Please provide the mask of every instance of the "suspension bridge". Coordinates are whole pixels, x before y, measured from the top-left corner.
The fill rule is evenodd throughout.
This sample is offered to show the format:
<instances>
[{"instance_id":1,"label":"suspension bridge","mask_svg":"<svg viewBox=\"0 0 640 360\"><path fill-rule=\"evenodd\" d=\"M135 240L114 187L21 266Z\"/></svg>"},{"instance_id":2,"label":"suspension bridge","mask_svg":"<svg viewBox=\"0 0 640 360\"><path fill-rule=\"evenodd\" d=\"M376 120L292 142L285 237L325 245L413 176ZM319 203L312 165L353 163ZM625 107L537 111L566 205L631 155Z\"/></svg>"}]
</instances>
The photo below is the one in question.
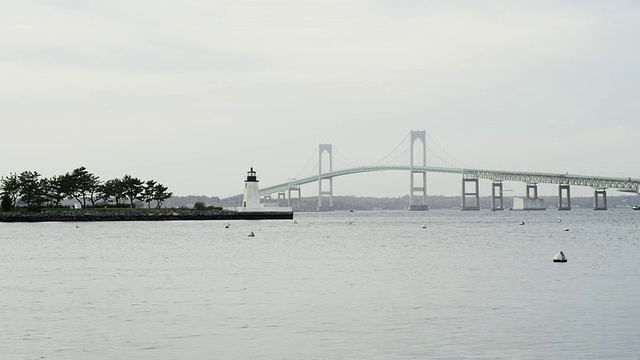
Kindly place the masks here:
<instances>
[{"instance_id":1,"label":"suspension bridge","mask_svg":"<svg viewBox=\"0 0 640 360\"><path fill-rule=\"evenodd\" d=\"M406 171L410 173L409 190L409 210L415 211L428 210L427 197L427 173L461 174L461 210L479 210L479 179L491 180L491 211L504 210L503 182L507 180L526 183L526 197L521 198L522 210L533 210L544 209L544 204L538 199L537 184L558 184L558 210L571 210L570 186L581 186L594 188L594 210L607 210L606 189L613 189L640 194L640 179L630 178L547 173L476 169L468 167L450 155L424 131L410 131L399 145L383 158L369 165L358 165L348 160L330 144L320 144L305 166L296 177L285 182L260 189L259 193L266 203L277 193L277 204L291 206L293 192L297 197L298 205L301 197L300 185L318 182L318 210L331 210L333 203L333 178L355 174L384 171ZM242 199L242 193L221 200L230 203L239 203ZM445 166L427 166L427 152L431 159L436 159ZM334 160L343 166L339 169L334 170ZM317 159L317 163L310 169L313 159ZM301 173L307 175L300 178Z\"/></svg>"}]
</instances>

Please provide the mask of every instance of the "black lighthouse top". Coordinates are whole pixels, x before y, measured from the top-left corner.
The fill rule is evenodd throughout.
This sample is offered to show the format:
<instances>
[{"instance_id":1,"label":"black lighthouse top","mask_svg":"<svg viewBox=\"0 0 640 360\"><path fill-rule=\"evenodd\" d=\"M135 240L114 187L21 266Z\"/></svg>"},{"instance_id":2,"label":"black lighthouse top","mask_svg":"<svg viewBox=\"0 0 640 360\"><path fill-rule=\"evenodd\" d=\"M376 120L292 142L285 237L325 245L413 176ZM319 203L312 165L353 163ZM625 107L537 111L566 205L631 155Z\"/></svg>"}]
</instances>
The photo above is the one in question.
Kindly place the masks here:
<instances>
[{"instance_id":1,"label":"black lighthouse top","mask_svg":"<svg viewBox=\"0 0 640 360\"><path fill-rule=\"evenodd\" d=\"M256 173L253 169L253 167L251 167L250 171L247 172L247 177L245 181L246 182L258 182L256 175Z\"/></svg>"}]
</instances>

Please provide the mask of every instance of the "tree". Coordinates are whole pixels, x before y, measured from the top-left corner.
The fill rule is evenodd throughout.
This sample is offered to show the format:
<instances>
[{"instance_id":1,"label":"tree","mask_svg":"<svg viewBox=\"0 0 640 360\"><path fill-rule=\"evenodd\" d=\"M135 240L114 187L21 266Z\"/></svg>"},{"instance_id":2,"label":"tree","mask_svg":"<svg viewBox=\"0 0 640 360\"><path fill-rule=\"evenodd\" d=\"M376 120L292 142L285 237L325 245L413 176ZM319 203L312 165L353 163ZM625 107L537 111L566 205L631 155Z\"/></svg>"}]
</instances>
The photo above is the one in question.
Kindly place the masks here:
<instances>
[{"instance_id":1,"label":"tree","mask_svg":"<svg viewBox=\"0 0 640 360\"><path fill-rule=\"evenodd\" d=\"M60 206L62 201L65 197L63 190L62 180L62 176L53 176L46 182L45 191L46 199L48 203L52 206Z\"/></svg>"},{"instance_id":2,"label":"tree","mask_svg":"<svg viewBox=\"0 0 640 360\"><path fill-rule=\"evenodd\" d=\"M159 183L154 186L153 194L153 198L157 203L156 208L160 208L163 202L168 199L172 197L172 192L167 192L168 188L167 187Z\"/></svg>"},{"instance_id":3,"label":"tree","mask_svg":"<svg viewBox=\"0 0 640 360\"><path fill-rule=\"evenodd\" d=\"M104 201L108 201L113 198L116 206L120 206L120 200L125 198L123 184L121 179L116 178L105 181L99 188L100 196Z\"/></svg>"},{"instance_id":4,"label":"tree","mask_svg":"<svg viewBox=\"0 0 640 360\"><path fill-rule=\"evenodd\" d=\"M2 211L6 211L5 212L13 210L12 209L12 201L10 197L6 194L3 194L2 197L1 203Z\"/></svg>"},{"instance_id":5,"label":"tree","mask_svg":"<svg viewBox=\"0 0 640 360\"><path fill-rule=\"evenodd\" d=\"M123 195L130 200L131 208L135 208L134 200L141 200L140 196L144 189L143 185L145 185L143 181L137 178L133 177L129 175L125 175L122 179Z\"/></svg>"},{"instance_id":6,"label":"tree","mask_svg":"<svg viewBox=\"0 0 640 360\"><path fill-rule=\"evenodd\" d=\"M2 190L2 196L8 196L11 201L13 207L15 207L20 193L20 184L19 179L17 174L12 173L7 177L2 177L0 180L0 187Z\"/></svg>"},{"instance_id":7,"label":"tree","mask_svg":"<svg viewBox=\"0 0 640 360\"><path fill-rule=\"evenodd\" d=\"M151 206L151 202L154 200L156 181L152 180L149 180L144 183L143 190L141 197L143 201L147 203L147 207L150 208Z\"/></svg>"},{"instance_id":8,"label":"tree","mask_svg":"<svg viewBox=\"0 0 640 360\"><path fill-rule=\"evenodd\" d=\"M40 174L35 171L24 171L19 175L20 191L21 200L26 203L27 207L32 209L40 207L41 204L46 201L46 195L45 190L47 179L40 179Z\"/></svg>"},{"instance_id":9,"label":"tree","mask_svg":"<svg viewBox=\"0 0 640 360\"><path fill-rule=\"evenodd\" d=\"M89 198L93 206L97 198L100 182L97 176L87 171L85 167L75 168L72 172L61 176L61 183L63 191L70 199L72 198L77 200L83 208L86 207L87 198Z\"/></svg>"},{"instance_id":10,"label":"tree","mask_svg":"<svg viewBox=\"0 0 640 360\"><path fill-rule=\"evenodd\" d=\"M95 207L96 200L100 199L100 195L101 184L98 176L91 174L86 180L85 184L86 188L85 191L86 191L91 202L92 207Z\"/></svg>"},{"instance_id":11,"label":"tree","mask_svg":"<svg viewBox=\"0 0 640 360\"><path fill-rule=\"evenodd\" d=\"M164 201L172 196L172 192L167 192L168 188L164 185L160 184L153 180L149 180L144 183L143 191L140 198L143 201L147 203L148 208L151 208L151 202L156 200L156 208L160 208Z\"/></svg>"},{"instance_id":12,"label":"tree","mask_svg":"<svg viewBox=\"0 0 640 360\"><path fill-rule=\"evenodd\" d=\"M156 207L160 208L164 201L172 197L172 193L167 191L167 187L153 180L144 181L126 174L122 179L115 178L101 184L99 177L87 171L86 167L79 167L70 172L49 179L41 177L37 172L25 171L18 175L13 173L6 177L0 177L0 196L5 204L9 204L14 208L19 198L32 207L36 207L46 203L50 206L60 206L64 198L75 199L85 209L88 199L93 207L99 199L109 201L113 198L117 207L123 199L129 199L131 208L135 207L135 200L145 201L150 209L152 201L156 201Z\"/></svg>"}]
</instances>

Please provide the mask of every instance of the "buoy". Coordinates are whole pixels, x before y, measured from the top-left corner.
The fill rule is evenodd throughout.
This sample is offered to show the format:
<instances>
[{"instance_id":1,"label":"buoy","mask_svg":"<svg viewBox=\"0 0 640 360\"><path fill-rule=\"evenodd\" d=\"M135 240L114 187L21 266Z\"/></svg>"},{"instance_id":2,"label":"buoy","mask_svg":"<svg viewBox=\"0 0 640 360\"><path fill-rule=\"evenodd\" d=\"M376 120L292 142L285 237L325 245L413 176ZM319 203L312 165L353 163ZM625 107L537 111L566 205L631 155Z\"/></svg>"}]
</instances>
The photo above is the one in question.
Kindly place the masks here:
<instances>
[{"instance_id":1,"label":"buoy","mask_svg":"<svg viewBox=\"0 0 640 360\"><path fill-rule=\"evenodd\" d=\"M567 262L567 260L563 252L564 251L561 251L553 257L553 262Z\"/></svg>"},{"instance_id":2,"label":"buoy","mask_svg":"<svg viewBox=\"0 0 640 360\"><path fill-rule=\"evenodd\" d=\"M293 223L296 224L298 223L295 219Z\"/></svg>"},{"instance_id":3,"label":"buoy","mask_svg":"<svg viewBox=\"0 0 640 360\"><path fill-rule=\"evenodd\" d=\"M77 225L74 227L79 228L79 225Z\"/></svg>"}]
</instances>

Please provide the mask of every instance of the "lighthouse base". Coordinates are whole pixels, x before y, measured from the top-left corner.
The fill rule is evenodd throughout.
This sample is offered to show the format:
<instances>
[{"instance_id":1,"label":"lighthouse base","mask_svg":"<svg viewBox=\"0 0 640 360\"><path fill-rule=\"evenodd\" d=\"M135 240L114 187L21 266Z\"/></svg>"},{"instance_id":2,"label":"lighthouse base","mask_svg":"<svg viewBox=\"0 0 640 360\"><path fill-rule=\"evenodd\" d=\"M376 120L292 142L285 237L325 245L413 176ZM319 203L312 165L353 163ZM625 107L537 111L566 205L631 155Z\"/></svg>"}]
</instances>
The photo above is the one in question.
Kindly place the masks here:
<instances>
[{"instance_id":1,"label":"lighthouse base","mask_svg":"<svg viewBox=\"0 0 640 360\"><path fill-rule=\"evenodd\" d=\"M293 219L293 212L251 212L248 211L239 213L239 218L245 220L280 220Z\"/></svg>"},{"instance_id":2,"label":"lighthouse base","mask_svg":"<svg viewBox=\"0 0 640 360\"><path fill-rule=\"evenodd\" d=\"M227 210L234 211L238 213L240 219L249 220L258 220L281 219L293 219L293 211L291 207L284 207L280 208L274 207L260 207L258 208L227 208Z\"/></svg>"}]
</instances>

